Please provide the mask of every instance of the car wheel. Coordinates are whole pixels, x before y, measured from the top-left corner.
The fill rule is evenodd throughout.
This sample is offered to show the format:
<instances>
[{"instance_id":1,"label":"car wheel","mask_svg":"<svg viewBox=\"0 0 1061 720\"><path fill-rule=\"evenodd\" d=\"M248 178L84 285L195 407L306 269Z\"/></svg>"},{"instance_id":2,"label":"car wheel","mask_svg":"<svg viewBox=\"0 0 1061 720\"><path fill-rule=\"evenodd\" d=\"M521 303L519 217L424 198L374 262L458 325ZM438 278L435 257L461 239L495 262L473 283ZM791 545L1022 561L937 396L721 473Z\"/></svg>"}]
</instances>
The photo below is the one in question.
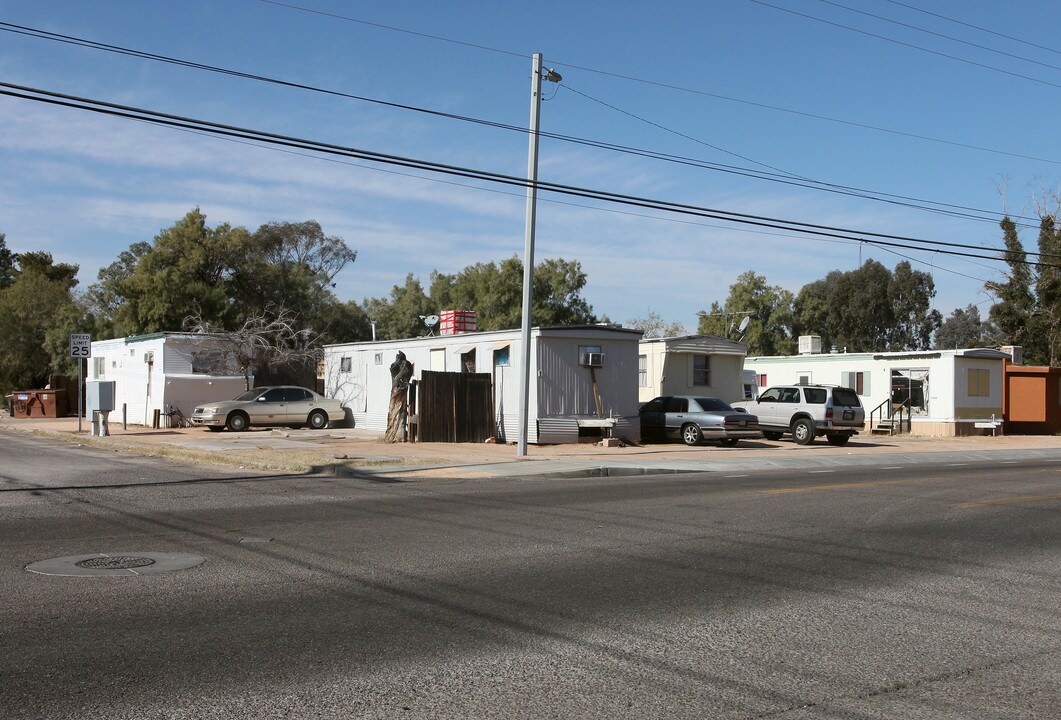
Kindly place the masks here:
<instances>
[{"instance_id":1,"label":"car wheel","mask_svg":"<svg viewBox=\"0 0 1061 720\"><path fill-rule=\"evenodd\" d=\"M846 445L851 436L844 434L827 434L827 440L829 444L836 446L842 446Z\"/></svg>"},{"instance_id":2,"label":"car wheel","mask_svg":"<svg viewBox=\"0 0 1061 720\"><path fill-rule=\"evenodd\" d=\"M763 431L763 435L765 439L773 441L781 440L783 433L777 432L767 431Z\"/></svg>"},{"instance_id":3,"label":"car wheel","mask_svg":"<svg viewBox=\"0 0 1061 720\"><path fill-rule=\"evenodd\" d=\"M686 424L681 429L681 436L686 445L693 446L700 444L703 438L699 427L694 424Z\"/></svg>"},{"instance_id":4,"label":"car wheel","mask_svg":"<svg viewBox=\"0 0 1061 720\"><path fill-rule=\"evenodd\" d=\"M328 416L324 411L318 410L314 410L308 417L307 424L310 429L316 430L325 428L328 423Z\"/></svg>"},{"instance_id":5,"label":"car wheel","mask_svg":"<svg viewBox=\"0 0 1061 720\"><path fill-rule=\"evenodd\" d=\"M722 446L731 447L736 446L739 440L738 438L729 438L725 439L719 441Z\"/></svg>"},{"instance_id":6,"label":"car wheel","mask_svg":"<svg viewBox=\"0 0 1061 720\"><path fill-rule=\"evenodd\" d=\"M226 425L230 431L237 432L245 431L248 427L249 423L248 417L244 414L240 412L234 412L228 416Z\"/></svg>"},{"instance_id":7,"label":"car wheel","mask_svg":"<svg viewBox=\"0 0 1061 720\"><path fill-rule=\"evenodd\" d=\"M792 433L794 441L798 444L803 445L808 445L814 442L815 436L814 426L808 419L799 419L792 425Z\"/></svg>"},{"instance_id":8,"label":"car wheel","mask_svg":"<svg viewBox=\"0 0 1061 720\"><path fill-rule=\"evenodd\" d=\"M207 426L207 429L212 432L221 432L224 428L221 426Z\"/></svg>"}]
</instances>

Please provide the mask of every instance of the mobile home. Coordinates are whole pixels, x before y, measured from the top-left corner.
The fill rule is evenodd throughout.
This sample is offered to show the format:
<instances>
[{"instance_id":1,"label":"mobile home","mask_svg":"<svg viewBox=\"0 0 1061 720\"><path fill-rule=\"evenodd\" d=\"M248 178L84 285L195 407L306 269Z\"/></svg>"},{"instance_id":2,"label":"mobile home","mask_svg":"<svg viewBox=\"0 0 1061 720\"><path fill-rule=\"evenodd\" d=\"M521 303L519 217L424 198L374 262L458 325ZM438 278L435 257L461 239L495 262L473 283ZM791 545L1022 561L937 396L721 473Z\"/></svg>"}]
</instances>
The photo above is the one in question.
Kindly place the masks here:
<instances>
[{"instance_id":1,"label":"mobile home","mask_svg":"<svg viewBox=\"0 0 1061 720\"><path fill-rule=\"evenodd\" d=\"M539 444L575 442L592 427L609 426L610 435L637 441L640 437L637 388L638 346L642 331L593 325L532 328L530 336L530 390L528 398L528 442ZM519 432L518 401L522 375L520 330L460 333L399 340L362 342L325 346L325 395L339 399L352 411L354 426L382 432L386 430L391 385L390 366L399 351L412 363L417 381L423 371L490 373L491 378L496 436L501 441L516 441Z\"/></svg>"},{"instance_id":2,"label":"mobile home","mask_svg":"<svg viewBox=\"0 0 1061 720\"><path fill-rule=\"evenodd\" d=\"M160 413L160 423L167 426L170 412L174 409L190 418L196 404L234 398L245 390L245 377L235 374L215 374L220 351L211 335L159 332L151 334L91 342L88 380L115 381L115 415L111 421L123 417L131 424L151 425L156 410Z\"/></svg>"},{"instance_id":3,"label":"mobile home","mask_svg":"<svg viewBox=\"0 0 1061 720\"><path fill-rule=\"evenodd\" d=\"M971 349L868 353L808 353L792 356L748 357L744 365L758 374L760 388L781 384L831 384L849 387L857 392L866 411L867 428L901 408L909 414L911 433L938 436L990 434L982 425L1003 419L1003 363L1011 356L997 349Z\"/></svg>"}]
</instances>

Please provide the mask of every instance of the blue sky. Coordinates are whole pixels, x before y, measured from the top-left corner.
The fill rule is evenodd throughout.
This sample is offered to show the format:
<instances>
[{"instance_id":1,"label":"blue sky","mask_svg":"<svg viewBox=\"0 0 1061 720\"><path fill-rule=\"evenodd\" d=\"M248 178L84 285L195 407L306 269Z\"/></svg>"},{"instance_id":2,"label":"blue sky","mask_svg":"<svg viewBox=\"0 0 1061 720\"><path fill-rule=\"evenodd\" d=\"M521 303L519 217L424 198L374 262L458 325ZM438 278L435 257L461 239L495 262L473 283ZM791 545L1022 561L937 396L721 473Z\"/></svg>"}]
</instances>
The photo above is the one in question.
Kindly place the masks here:
<instances>
[{"instance_id":1,"label":"blue sky","mask_svg":"<svg viewBox=\"0 0 1061 720\"><path fill-rule=\"evenodd\" d=\"M565 80L544 90L543 131L992 212L1034 213L1033 199L1056 190L1061 163L1056 128L1061 87L1061 53L1050 48L1061 13L1057 2L909 2L920 9L1027 41L999 37L885 0L844 0L840 4L915 27L903 27L820 0L719 0L704 2L342 2L331 0L262 1L0 0L0 21L406 105L527 127L532 52L540 52ZM80 264L82 287L133 242L150 239L198 205L212 224L226 222L254 229L263 222L315 219L359 254L338 279L336 293L344 300L386 295L411 272L427 283L431 270L453 273L476 261L499 261L523 251L525 198L519 190L348 161L336 162L0 96L0 229L12 251L48 250L60 261ZM163 64L2 32L0 36L0 81L391 154L519 176L527 172L526 134ZM697 311L724 300L737 274L752 269L793 292L835 269L850 270L871 256L891 268L903 258L869 245L748 232L748 228L540 194L535 257L578 259L590 279L584 293L598 314L620 322L654 311L695 331ZM901 206L670 163L543 138L540 151L540 180L796 221L987 247L1001 243L997 223L961 219ZM999 263L898 248L936 278L941 313L976 302L985 315L990 304L982 280L1001 277ZM995 52L946 39L938 33L992 48ZM1021 235L1034 251L1035 231Z\"/></svg>"}]
</instances>

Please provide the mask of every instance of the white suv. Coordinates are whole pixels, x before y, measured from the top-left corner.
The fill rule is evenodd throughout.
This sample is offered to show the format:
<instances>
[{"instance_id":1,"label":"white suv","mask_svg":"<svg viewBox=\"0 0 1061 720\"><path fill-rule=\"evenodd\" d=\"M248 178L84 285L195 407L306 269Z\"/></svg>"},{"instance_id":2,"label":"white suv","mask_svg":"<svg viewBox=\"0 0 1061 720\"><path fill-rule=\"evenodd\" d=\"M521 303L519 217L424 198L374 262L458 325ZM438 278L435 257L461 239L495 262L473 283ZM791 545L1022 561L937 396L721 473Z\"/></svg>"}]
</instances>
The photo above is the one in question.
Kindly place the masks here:
<instances>
[{"instance_id":1,"label":"white suv","mask_svg":"<svg viewBox=\"0 0 1061 720\"><path fill-rule=\"evenodd\" d=\"M759 395L755 400L734 404L734 409L740 409L758 416L760 429L767 440L778 440L786 433L790 433L797 444L805 445L813 443L815 438L824 435L830 444L840 446L846 444L851 437L864 428L865 412L855 391L849 388L824 385L787 385L771 387Z\"/></svg>"}]
</instances>

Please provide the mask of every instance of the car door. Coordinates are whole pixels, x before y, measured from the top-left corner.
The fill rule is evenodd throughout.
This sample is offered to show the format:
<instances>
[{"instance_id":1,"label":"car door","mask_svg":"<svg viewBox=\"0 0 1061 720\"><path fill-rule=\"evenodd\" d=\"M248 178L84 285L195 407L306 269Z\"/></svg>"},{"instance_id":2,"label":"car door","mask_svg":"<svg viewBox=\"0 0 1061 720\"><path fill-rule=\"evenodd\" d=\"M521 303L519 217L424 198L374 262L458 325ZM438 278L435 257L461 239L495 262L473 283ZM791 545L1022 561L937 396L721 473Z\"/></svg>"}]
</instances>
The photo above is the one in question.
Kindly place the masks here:
<instances>
[{"instance_id":1,"label":"car door","mask_svg":"<svg viewBox=\"0 0 1061 720\"><path fill-rule=\"evenodd\" d=\"M284 388L271 388L257 399L250 411L252 424L284 424L288 422L287 413L286 393Z\"/></svg>"},{"instance_id":2,"label":"car door","mask_svg":"<svg viewBox=\"0 0 1061 720\"><path fill-rule=\"evenodd\" d=\"M646 403L639 411L640 418L641 434L643 440L660 440L664 438L663 409L668 398L664 397L658 397Z\"/></svg>"},{"instance_id":3,"label":"car door","mask_svg":"<svg viewBox=\"0 0 1061 720\"><path fill-rule=\"evenodd\" d=\"M680 437L680 430L682 426L686 421L686 416L688 412L688 399L683 397L669 397L664 408L664 421L665 433L668 438L676 438Z\"/></svg>"},{"instance_id":4,"label":"car door","mask_svg":"<svg viewBox=\"0 0 1061 720\"><path fill-rule=\"evenodd\" d=\"M286 388L287 400L287 414L289 423L305 423L311 410L314 405L313 398L309 391L303 388L295 387Z\"/></svg>"},{"instance_id":5,"label":"car door","mask_svg":"<svg viewBox=\"0 0 1061 720\"><path fill-rule=\"evenodd\" d=\"M752 413L758 416L760 426L771 426L784 425L778 420L780 413L778 407L780 399L782 388L773 387L768 389L758 396L756 403L747 403L747 406Z\"/></svg>"}]
</instances>

